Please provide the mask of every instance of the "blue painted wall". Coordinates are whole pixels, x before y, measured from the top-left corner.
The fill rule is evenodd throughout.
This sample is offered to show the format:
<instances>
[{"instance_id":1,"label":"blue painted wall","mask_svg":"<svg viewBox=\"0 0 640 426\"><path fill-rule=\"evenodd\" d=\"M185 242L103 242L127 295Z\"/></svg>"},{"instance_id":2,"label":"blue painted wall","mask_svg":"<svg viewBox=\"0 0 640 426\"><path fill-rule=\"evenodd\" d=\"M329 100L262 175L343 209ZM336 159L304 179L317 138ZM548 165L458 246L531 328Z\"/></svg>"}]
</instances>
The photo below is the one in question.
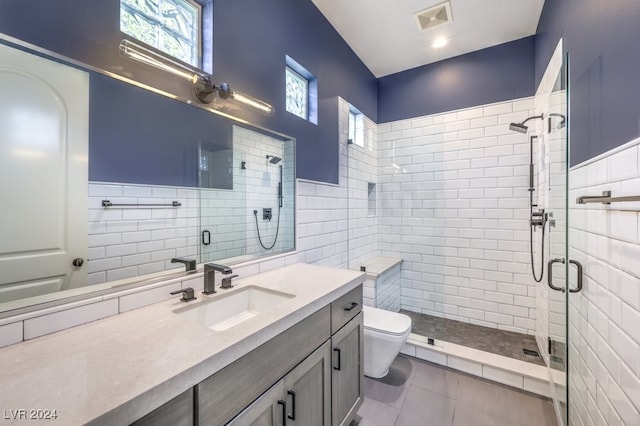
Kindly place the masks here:
<instances>
[{"instance_id":1,"label":"blue painted wall","mask_svg":"<svg viewBox=\"0 0 640 426\"><path fill-rule=\"evenodd\" d=\"M640 136L640 3L636 0L546 0L537 31L535 67L536 85L541 79L550 58L560 38L564 39L564 50L570 54L570 75L569 80L570 102L570 144L571 164L575 165L616 147Z\"/></svg>"},{"instance_id":2,"label":"blue painted wall","mask_svg":"<svg viewBox=\"0 0 640 426\"><path fill-rule=\"evenodd\" d=\"M293 136L297 139L297 176L303 178L338 183L338 148L337 135L338 129L337 96L341 96L373 120L377 120L377 98L376 79L360 61L310 0L214 0L214 42L213 69L215 78L228 82L233 86L266 100L276 107L276 115L270 120L254 114L253 121ZM318 78L318 126L285 112L285 99L283 90L285 81L284 68L287 54Z\"/></svg>"},{"instance_id":3,"label":"blue painted wall","mask_svg":"<svg viewBox=\"0 0 640 426\"><path fill-rule=\"evenodd\" d=\"M234 109L232 113L257 124L297 138L297 177L338 184L338 96L345 98L373 120L377 118L377 89L376 80L310 0L213 0L213 74L215 82L228 82L236 89L255 96L275 106L276 112L271 118L245 109ZM100 68L125 75L183 97L192 97L191 90L183 81L118 56L118 44L124 36L119 30L119 0L0 0L0 31L7 34ZM284 73L285 55L289 55L318 77L318 125L314 125L285 112L284 101ZM118 175L109 180L118 181ZM90 157L90 169L94 159Z\"/></svg>"},{"instance_id":4,"label":"blue painted wall","mask_svg":"<svg viewBox=\"0 0 640 426\"><path fill-rule=\"evenodd\" d=\"M188 105L96 73L91 73L90 80L89 156L90 160L89 179L93 181L113 181L129 183L198 187L198 154L199 146L209 151L228 150L232 148L232 126L230 121L201 109L197 109Z\"/></svg>"},{"instance_id":5,"label":"blue painted wall","mask_svg":"<svg viewBox=\"0 0 640 426\"><path fill-rule=\"evenodd\" d=\"M535 91L534 80L534 36L521 39L467 54L380 78L378 82L378 119L380 123L432 114L533 95Z\"/></svg>"}]
</instances>

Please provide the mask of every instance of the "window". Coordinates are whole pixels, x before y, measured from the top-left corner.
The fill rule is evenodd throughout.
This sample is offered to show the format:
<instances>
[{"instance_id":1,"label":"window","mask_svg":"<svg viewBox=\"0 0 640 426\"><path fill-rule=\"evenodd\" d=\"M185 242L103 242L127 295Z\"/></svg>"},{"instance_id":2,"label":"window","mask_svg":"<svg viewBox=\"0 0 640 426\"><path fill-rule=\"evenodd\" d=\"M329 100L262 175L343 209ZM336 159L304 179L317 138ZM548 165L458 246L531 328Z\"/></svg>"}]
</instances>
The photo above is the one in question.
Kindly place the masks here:
<instances>
[{"instance_id":1,"label":"window","mask_svg":"<svg viewBox=\"0 0 640 426\"><path fill-rule=\"evenodd\" d=\"M200 67L201 14L202 10L201 5L192 0L120 0L120 27L121 31L159 50L196 67Z\"/></svg>"},{"instance_id":2,"label":"window","mask_svg":"<svg viewBox=\"0 0 640 426\"><path fill-rule=\"evenodd\" d=\"M286 111L311 122L317 125L317 78L302 66L288 56L286 56L285 77L285 106Z\"/></svg>"},{"instance_id":3,"label":"window","mask_svg":"<svg viewBox=\"0 0 640 426\"><path fill-rule=\"evenodd\" d=\"M348 131L348 141L350 144L354 144L361 147L364 147L364 117L362 113L353 107L351 105L349 110Z\"/></svg>"},{"instance_id":4,"label":"window","mask_svg":"<svg viewBox=\"0 0 640 426\"><path fill-rule=\"evenodd\" d=\"M290 68L286 66L286 111L296 115L304 119L308 119L308 92L309 84L308 80Z\"/></svg>"}]
</instances>

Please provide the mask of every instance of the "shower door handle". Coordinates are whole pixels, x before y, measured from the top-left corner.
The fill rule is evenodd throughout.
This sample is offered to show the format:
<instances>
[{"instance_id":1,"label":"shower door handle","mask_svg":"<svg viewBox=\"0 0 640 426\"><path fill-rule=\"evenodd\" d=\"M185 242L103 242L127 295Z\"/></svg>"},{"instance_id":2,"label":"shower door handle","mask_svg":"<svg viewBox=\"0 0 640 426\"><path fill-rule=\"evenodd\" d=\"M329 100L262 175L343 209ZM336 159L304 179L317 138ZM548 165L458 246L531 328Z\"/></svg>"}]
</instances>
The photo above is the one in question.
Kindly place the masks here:
<instances>
[{"instance_id":1,"label":"shower door handle","mask_svg":"<svg viewBox=\"0 0 640 426\"><path fill-rule=\"evenodd\" d=\"M210 231L206 230L203 230L201 236L202 234L202 244L206 246L211 244L211 236Z\"/></svg>"},{"instance_id":2,"label":"shower door handle","mask_svg":"<svg viewBox=\"0 0 640 426\"><path fill-rule=\"evenodd\" d=\"M572 264L576 266L577 270L577 287L569 290L572 293L576 293L581 291L583 287L583 267L581 263L575 260L570 260L570 264Z\"/></svg>"},{"instance_id":3,"label":"shower door handle","mask_svg":"<svg viewBox=\"0 0 640 426\"><path fill-rule=\"evenodd\" d=\"M565 292L565 288L559 287L553 285L553 265L556 263L560 263L565 264L565 259L563 258L556 258L548 261L547 270L548 268L548 278L547 282L549 287L554 290L557 291Z\"/></svg>"}]
</instances>

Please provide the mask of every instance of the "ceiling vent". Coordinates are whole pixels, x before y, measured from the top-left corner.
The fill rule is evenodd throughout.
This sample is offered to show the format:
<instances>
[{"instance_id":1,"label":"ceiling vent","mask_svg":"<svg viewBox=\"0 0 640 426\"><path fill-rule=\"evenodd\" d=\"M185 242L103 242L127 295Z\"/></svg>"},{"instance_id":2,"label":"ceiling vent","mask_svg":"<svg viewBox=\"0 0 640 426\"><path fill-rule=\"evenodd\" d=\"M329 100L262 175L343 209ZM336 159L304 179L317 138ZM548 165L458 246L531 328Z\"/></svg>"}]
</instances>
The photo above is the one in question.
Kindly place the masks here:
<instances>
[{"instance_id":1,"label":"ceiling vent","mask_svg":"<svg viewBox=\"0 0 640 426\"><path fill-rule=\"evenodd\" d=\"M420 30L427 30L452 21L451 8L450 2L448 1L418 12L413 15L417 18L418 25Z\"/></svg>"}]
</instances>

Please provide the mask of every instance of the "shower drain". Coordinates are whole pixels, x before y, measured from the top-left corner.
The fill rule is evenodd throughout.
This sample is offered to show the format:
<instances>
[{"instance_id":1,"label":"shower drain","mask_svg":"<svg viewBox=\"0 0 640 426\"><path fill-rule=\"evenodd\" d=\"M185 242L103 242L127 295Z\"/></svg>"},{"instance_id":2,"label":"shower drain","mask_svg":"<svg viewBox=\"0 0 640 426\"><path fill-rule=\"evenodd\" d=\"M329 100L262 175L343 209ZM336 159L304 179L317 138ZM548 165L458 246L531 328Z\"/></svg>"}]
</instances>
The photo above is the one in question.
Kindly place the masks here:
<instances>
[{"instance_id":1,"label":"shower drain","mask_svg":"<svg viewBox=\"0 0 640 426\"><path fill-rule=\"evenodd\" d=\"M534 350L523 348L523 351L525 355L533 356L538 357L540 356L539 352Z\"/></svg>"}]
</instances>

